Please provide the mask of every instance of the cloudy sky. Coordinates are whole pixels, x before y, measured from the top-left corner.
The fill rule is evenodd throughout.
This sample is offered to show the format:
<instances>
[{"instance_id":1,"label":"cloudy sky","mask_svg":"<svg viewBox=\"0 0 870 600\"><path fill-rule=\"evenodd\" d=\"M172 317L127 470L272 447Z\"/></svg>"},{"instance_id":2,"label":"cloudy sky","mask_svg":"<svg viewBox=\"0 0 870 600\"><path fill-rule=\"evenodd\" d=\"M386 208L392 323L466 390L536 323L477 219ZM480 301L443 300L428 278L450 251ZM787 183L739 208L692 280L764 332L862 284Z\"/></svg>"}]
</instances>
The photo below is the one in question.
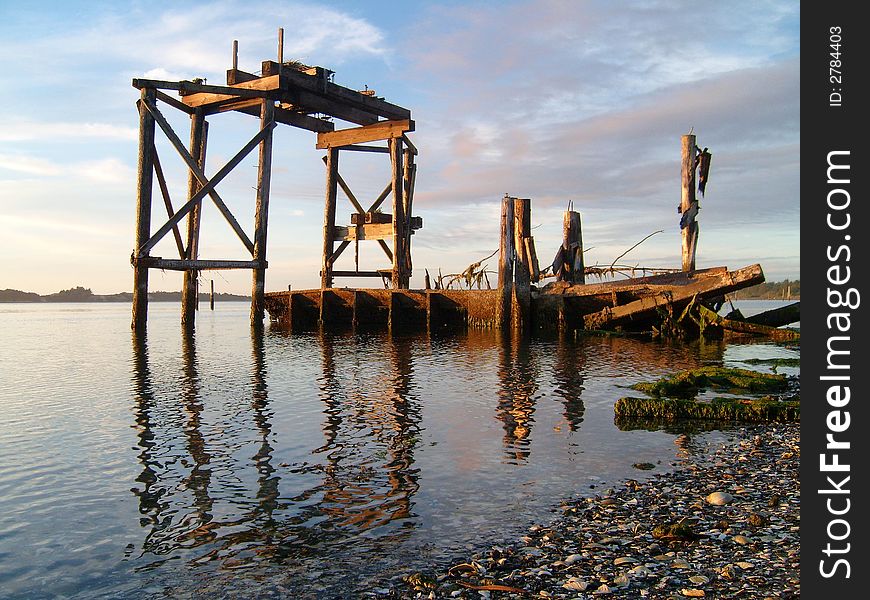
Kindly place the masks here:
<instances>
[{"instance_id":1,"label":"cloudy sky","mask_svg":"<svg viewBox=\"0 0 870 600\"><path fill-rule=\"evenodd\" d=\"M198 77L223 85L234 39L240 41L239 68L255 73L263 60L277 57L277 28L285 28L285 57L333 69L336 83L360 90L367 86L391 102L410 108L418 129L411 137L419 149L415 211L425 222L413 240L415 270L411 286L421 286L423 269L455 273L496 249L500 198L505 194L532 198L534 234L541 263L549 262L561 237L561 214L570 200L583 216L587 263L608 264L644 236L663 229L620 261L648 267L679 267L680 136L691 129L713 154L710 179L700 213L699 267L761 263L769 281L799 277L799 4L792 1L739 1L723 3L658 0L620 3L605 1L412 2L399 9L392 2L158 2L43 2L38 5L0 0L0 225L0 287L48 293L80 284L102 294L132 289L130 258L134 237L138 120L133 77L177 80ZM324 169L313 133L281 126L275 136L266 290L319 286ZM206 174L212 175L258 130L256 118L225 113L211 117ZM390 177L383 155L343 156L342 173L364 205L379 193ZM252 237L256 151L217 188ZM205 204L201 258L245 259L245 251L212 204ZM158 132L158 148L176 206L182 202L187 180L180 159ZM250 272L204 272L220 291L250 292ZM151 290L180 290L180 273L152 271ZM361 267L387 267L379 248L361 244ZM151 254L177 257L170 235ZM163 110L186 139L186 116ZM154 229L165 213L155 189ZM337 221L348 223L351 206L340 202Z\"/></svg>"}]
</instances>

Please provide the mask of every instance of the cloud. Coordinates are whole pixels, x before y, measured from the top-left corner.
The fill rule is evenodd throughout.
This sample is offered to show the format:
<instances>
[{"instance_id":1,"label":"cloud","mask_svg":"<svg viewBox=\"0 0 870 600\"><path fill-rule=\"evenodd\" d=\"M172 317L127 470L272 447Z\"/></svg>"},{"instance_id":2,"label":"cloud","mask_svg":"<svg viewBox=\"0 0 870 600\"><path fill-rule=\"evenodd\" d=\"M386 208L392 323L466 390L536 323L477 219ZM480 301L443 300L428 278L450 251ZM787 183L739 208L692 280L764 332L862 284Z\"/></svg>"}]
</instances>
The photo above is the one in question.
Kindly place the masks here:
<instances>
[{"instance_id":1,"label":"cloud","mask_svg":"<svg viewBox=\"0 0 870 600\"><path fill-rule=\"evenodd\" d=\"M138 129L111 123L87 122L42 122L8 116L2 116L0 120L0 142L17 142L50 139L54 142L97 140L112 140L129 141L138 139Z\"/></svg>"}]
</instances>

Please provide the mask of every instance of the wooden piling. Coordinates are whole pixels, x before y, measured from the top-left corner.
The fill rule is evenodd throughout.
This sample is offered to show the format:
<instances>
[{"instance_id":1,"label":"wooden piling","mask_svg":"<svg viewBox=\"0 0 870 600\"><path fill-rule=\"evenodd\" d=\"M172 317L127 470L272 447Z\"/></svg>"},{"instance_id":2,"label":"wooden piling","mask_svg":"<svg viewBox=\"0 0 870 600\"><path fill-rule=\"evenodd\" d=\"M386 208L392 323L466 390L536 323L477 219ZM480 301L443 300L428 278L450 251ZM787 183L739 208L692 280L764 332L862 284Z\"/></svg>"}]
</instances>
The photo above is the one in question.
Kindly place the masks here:
<instances>
[{"instance_id":1,"label":"wooden piling","mask_svg":"<svg viewBox=\"0 0 870 600\"><path fill-rule=\"evenodd\" d=\"M404 182L402 142L401 138L390 138L389 143L392 171L393 217L392 225L393 241L393 254L392 285L393 289L407 289L409 285L409 274L406 267L407 261L405 254Z\"/></svg>"},{"instance_id":2,"label":"wooden piling","mask_svg":"<svg viewBox=\"0 0 870 600\"><path fill-rule=\"evenodd\" d=\"M265 272L267 264L267 236L269 201L271 180L272 136L275 109L274 101L266 99L261 102L261 130L269 128L269 133L261 140L259 147L259 164L258 169L253 258L257 265L253 270L252 285L251 324L255 326L262 325L264 313Z\"/></svg>"},{"instance_id":3,"label":"wooden piling","mask_svg":"<svg viewBox=\"0 0 870 600\"><path fill-rule=\"evenodd\" d=\"M681 222L681 239L682 271L695 271L695 257L699 231L695 219L698 209L698 205L695 193L695 174L696 136L690 134L681 136L681 196L680 211L682 215Z\"/></svg>"},{"instance_id":4,"label":"wooden piling","mask_svg":"<svg viewBox=\"0 0 870 600\"><path fill-rule=\"evenodd\" d=\"M134 278L131 328L140 332L146 330L148 302L148 267L135 261L140 257L140 248L150 239L152 184L153 186L155 121L153 116L145 107L145 103L155 102L156 90L147 88L142 90L139 105L139 125L138 174L137 191L137 220L135 246L133 257Z\"/></svg>"},{"instance_id":5,"label":"wooden piling","mask_svg":"<svg viewBox=\"0 0 870 600\"><path fill-rule=\"evenodd\" d=\"M210 281L210 310L214 311L215 300L214 285L214 281L212 278Z\"/></svg>"},{"instance_id":6,"label":"wooden piling","mask_svg":"<svg viewBox=\"0 0 870 600\"><path fill-rule=\"evenodd\" d=\"M575 283L585 283L585 267L583 254L582 227L581 215L578 211L568 210L563 214L563 240L562 245L564 269L563 280Z\"/></svg>"},{"instance_id":7,"label":"wooden piling","mask_svg":"<svg viewBox=\"0 0 870 600\"><path fill-rule=\"evenodd\" d=\"M339 148L333 146L327 150L326 173L326 195L324 215L324 239L321 276L321 289L332 288L333 278L332 274L333 268L332 259L335 231L335 220L338 180Z\"/></svg>"},{"instance_id":8,"label":"wooden piling","mask_svg":"<svg viewBox=\"0 0 870 600\"><path fill-rule=\"evenodd\" d=\"M530 287L530 265L526 250L525 240L530 234L530 199L520 198L514 198L514 241L515 247L514 286L512 298L512 327L519 332L528 328L530 321L531 292Z\"/></svg>"},{"instance_id":9,"label":"wooden piling","mask_svg":"<svg viewBox=\"0 0 870 600\"><path fill-rule=\"evenodd\" d=\"M199 271L192 268L184 272L182 295L182 326L189 329L193 329L195 322L195 311L198 306L198 279ZM204 171L207 145L207 129L208 125L202 110L197 108L191 115L190 154L197 162L200 169ZM186 260L196 260L198 256L198 244L201 220L202 204L201 200L196 203L188 214L188 224L185 256ZM188 201L192 199L202 187L198 178L191 172L188 179Z\"/></svg>"},{"instance_id":10,"label":"wooden piling","mask_svg":"<svg viewBox=\"0 0 870 600\"><path fill-rule=\"evenodd\" d=\"M513 199L506 194L502 200L501 214L500 245L498 276L498 287L500 298L498 306L499 312L497 319L501 327L507 326L510 320L513 284L514 246L514 206Z\"/></svg>"}]
</instances>

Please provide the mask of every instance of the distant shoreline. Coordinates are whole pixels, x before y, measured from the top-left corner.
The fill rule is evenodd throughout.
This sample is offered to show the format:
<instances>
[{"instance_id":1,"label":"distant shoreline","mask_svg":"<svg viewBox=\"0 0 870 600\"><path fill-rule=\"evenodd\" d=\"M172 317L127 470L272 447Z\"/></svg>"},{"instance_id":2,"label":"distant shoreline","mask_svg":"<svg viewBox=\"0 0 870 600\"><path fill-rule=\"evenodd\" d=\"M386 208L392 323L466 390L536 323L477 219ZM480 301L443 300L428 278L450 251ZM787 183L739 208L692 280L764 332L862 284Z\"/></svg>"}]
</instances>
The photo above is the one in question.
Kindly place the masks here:
<instances>
[{"instance_id":1,"label":"distant shoreline","mask_svg":"<svg viewBox=\"0 0 870 600\"><path fill-rule=\"evenodd\" d=\"M77 287L67 290L63 290L54 294L42 295L35 293L12 289L0 290L0 303L103 303L107 302L126 303L132 303L132 293L126 292L105 295L95 294L88 288ZM158 292L148 293L149 301L154 302L181 302L181 292ZM215 300L223 302L230 301L249 302L251 297L227 293L215 293ZM199 293L199 300L209 302L209 293Z\"/></svg>"}]
</instances>

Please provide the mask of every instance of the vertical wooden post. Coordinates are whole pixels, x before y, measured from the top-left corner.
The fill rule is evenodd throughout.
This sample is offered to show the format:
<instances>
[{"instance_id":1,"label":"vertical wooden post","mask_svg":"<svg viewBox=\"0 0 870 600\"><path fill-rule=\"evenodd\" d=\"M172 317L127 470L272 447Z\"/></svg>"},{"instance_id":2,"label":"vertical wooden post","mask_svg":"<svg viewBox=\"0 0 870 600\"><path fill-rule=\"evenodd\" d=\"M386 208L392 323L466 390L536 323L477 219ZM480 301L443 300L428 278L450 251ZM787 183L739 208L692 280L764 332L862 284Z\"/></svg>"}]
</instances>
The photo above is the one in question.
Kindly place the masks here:
<instances>
[{"instance_id":1,"label":"vertical wooden post","mask_svg":"<svg viewBox=\"0 0 870 600\"><path fill-rule=\"evenodd\" d=\"M573 283L585 283L585 267L583 254L582 231L581 217L579 212L568 210L563 214L563 240L562 244L563 262L566 270L563 279Z\"/></svg>"},{"instance_id":2,"label":"vertical wooden post","mask_svg":"<svg viewBox=\"0 0 870 600\"><path fill-rule=\"evenodd\" d=\"M506 195L502 198L501 215L500 244L498 276L498 287L500 299L498 307L499 313L497 317L500 327L506 327L510 321L513 284L514 247L514 199Z\"/></svg>"},{"instance_id":3,"label":"vertical wooden post","mask_svg":"<svg viewBox=\"0 0 870 600\"><path fill-rule=\"evenodd\" d=\"M393 250L392 287L396 289L407 289L409 279L405 263L405 226L404 203L403 156L401 138L391 138L389 143L392 171L393 217L392 225L393 241Z\"/></svg>"},{"instance_id":4,"label":"vertical wooden post","mask_svg":"<svg viewBox=\"0 0 870 600\"><path fill-rule=\"evenodd\" d=\"M195 311L198 305L198 271L192 269L184 272L182 295L182 324L185 328L192 329L195 324ZM190 151L191 155L197 162L200 168L204 170L207 144L207 125L202 109L196 109L191 118ZM196 203L187 218L188 224L185 258L189 260L196 260L198 256L198 243L201 219L202 201ZM201 188L201 182L190 172L188 183L188 199L192 198Z\"/></svg>"},{"instance_id":5,"label":"vertical wooden post","mask_svg":"<svg viewBox=\"0 0 870 600\"><path fill-rule=\"evenodd\" d=\"M146 109L143 103L155 103L156 93L153 88L146 88L141 90L141 98L139 102L139 136L137 198L137 222L135 244L133 255L134 278L131 328L137 331L145 331L147 322L148 294L148 267L140 264L136 259L142 258L139 250L150 237L151 205L154 164L154 149L155 121L151 112Z\"/></svg>"},{"instance_id":6,"label":"vertical wooden post","mask_svg":"<svg viewBox=\"0 0 870 600\"><path fill-rule=\"evenodd\" d=\"M681 222L682 271L691 271L695 270L695 258L699 229L695 219L698 209L698 205L695 193L695 159L696 137L692 135L683 135L681 139L681 196L680 211L682 215Z\"/></svg>"},{"instance_id":7,"label":"vertical wooden post","mask_svg":"<svg viewBox=\"0 0 870 600\"><path fill-rule=\"evenodd\" d=\"M415 167L413 154L409 148L403 149L403 202L404 228L404 262L403 267L405 276L404 287L408 289L410 277L412 273L411 242L412 231L411 226L413 204L413 186L416 167Z\"/></svg>"},{"instance_id":8,"label":"vertical wooden post","mask_svg":"<svg viewBox=\"0 0 870 600\"><path fill-rule=\"evenodd\" d=\"M232 68L234 71L238 69L238 40L233 40L232 63Z\"/></svg>"},{"instance_id":9,"label":"vertical wooden post","mask_svg":"<svg viewBox=\"0 0 870 600\"><path fill-rule=\"evenodd\" d=\"M214 310L215 299L214 288L214 281L212 278L210 281L210 310Z\"/></svg>"},{"instance_id":10,"label":"vertical wooden post","mask_svg":"<svg viewBox=\"0 0 870 600\"><path fill-rule=\"evenodd\" d=\"M332 288L332 273L333 269L332 258L333 253L336 205L339 156L339 149L335 147L327 149L326 174L326 193L324 217L323 250L321 276L321 288Z\"/></svg>"},{"instance_id":11,"label":"vertical wooden post","mask_svg":"<svg viewBox=\"0 0 870 600\"><path fill-rule=\"evenodd\" d=\"M254 247L253 258L257 263L257 267L253 270L251 316L251 325L256 326L262 325L264 313L265 269L266 271L268 217L271 177L271 166L273 130L271 128L260 144L255 217ZM261 130L271 126L274 119L274 100L264 99L261 106Z\"/></svg>"},{"instance_id":12,"label":"vertical wooden post","mask_svg":"<svg viewBox=\"0 0 870 600\"><path fill-rule=\"evenodd\" d=\"M526 329L530 323L529 319L530 313L530 278L529 259L525 250L525 240L530 234L530 199L514 198L514 243L515 247L514 284L512 319L513 328L520 331Z\"/></svg>"}]
</instances>

